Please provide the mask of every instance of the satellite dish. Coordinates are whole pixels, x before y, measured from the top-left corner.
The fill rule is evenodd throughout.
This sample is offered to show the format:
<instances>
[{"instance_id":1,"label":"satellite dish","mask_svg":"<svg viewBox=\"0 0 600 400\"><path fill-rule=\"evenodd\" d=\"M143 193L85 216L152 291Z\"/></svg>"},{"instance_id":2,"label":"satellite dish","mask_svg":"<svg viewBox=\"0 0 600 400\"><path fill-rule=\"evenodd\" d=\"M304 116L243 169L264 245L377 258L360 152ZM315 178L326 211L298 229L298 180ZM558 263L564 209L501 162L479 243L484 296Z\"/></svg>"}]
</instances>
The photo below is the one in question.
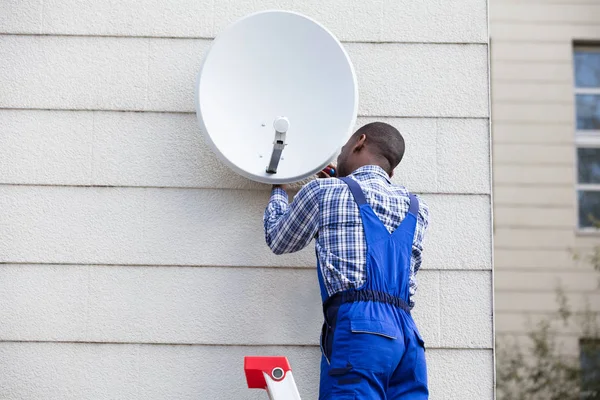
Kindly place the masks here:
<instances>
[{"instance_id":1,"label":"satellite dish","mask_svg":"<svg viewBox=\"0 0 600 400\"><path fill-rule=\"evenodd\" d=\"M207 142L218 156L230 167L243 176L259 182L275 184L288 183L301 180L315 174L329 163L350 135L356 121L358 94L355 72L348 55L338 40L325 28L308 17L289 11L267 11L248 15L230 26L215 39L206 54L196 82L196 109L198 120Z\"/></svg>"}]
</instances>

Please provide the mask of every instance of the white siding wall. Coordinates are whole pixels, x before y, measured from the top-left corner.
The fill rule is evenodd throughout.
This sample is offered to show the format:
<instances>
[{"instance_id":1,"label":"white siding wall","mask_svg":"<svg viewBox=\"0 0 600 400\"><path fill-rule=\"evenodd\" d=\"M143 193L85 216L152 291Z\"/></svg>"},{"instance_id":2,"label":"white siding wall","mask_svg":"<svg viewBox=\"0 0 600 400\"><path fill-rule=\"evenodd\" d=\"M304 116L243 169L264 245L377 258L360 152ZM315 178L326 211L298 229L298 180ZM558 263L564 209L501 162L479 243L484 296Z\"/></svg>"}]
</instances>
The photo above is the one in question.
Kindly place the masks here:
<instances>
[{"instance_id":1,"label":"white siding wall","mask_svg":"<svg viewBox=\"0 0 600 400\"><path fill-rule=\"evenodd\" d=\"M592 308L600 309L600 297L596 291L597 275L588 265L577 265L572 256L572 250L582 253L599 242L598 236L583 236L576 233L577 224L575 139L575 114L573 78L573 41L600 41L600 5L597 0L495 0L490 5L491 33L494 175L496 298L496 326L499 334L523 335L534 322L556 310L555 287L561 280L573 307L583 308L587 299ZM563 332L568 348L576 351L580 332L569 328Z\"/></svg>"},{"instance_id":2,"label":"white siding wall","mask_svg":"<svg viewBox=\"0 0 600 400\"><path fill-rule=\"evenodd\" d=\"M318 19L344 41L357 70L360 88L359 126L376 118L397 126L406 136L409 150L396 178L429 201L432 216L415 314L427 343L432 399L493 399L490 169L488 115L487 9L485 0L303 2L281 1L57 1L0 1L0 346L0 399L260 399L267 395L246 390L242 367L243 355L280 354L289 356L304 399L316 398L318 382L320 307L312 249L281 257L271 255L263 241L261 218L269 193L268 187L244 180L220 164L202 142L193 111L193 84L203 53L216 33L239 16L261 9L278 8L296 10Z\"/></svg>"}]
</instances>

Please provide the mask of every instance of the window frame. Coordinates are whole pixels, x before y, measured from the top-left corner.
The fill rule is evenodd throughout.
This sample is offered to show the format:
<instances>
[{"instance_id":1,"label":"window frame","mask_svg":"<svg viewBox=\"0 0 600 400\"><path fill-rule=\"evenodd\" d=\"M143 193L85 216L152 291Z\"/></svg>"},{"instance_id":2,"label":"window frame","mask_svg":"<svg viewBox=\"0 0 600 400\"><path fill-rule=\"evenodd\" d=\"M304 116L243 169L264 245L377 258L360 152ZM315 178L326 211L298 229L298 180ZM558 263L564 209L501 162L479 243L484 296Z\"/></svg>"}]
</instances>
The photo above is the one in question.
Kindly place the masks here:
<instances>
[{"instance_id":1,"label":"window frame","mask_svg":"<svg viewBox=\"0 0 600 400\"><path fill-rule=\"evenodd\" d=\"M577 108L576 95L596 95L600 96L600 87L590 88L578 88L576 84L575 69L575 53L578 51L592 51L600 53L600 43L584 44L583 45L575 43L573 47L573 77L575 121L575 175L576 215L576 231L580 234L585 234L600 235L600 228L588 227L581 227L579 219L580 204L579 203L579 191L596 191L600 192L600 184L583 184L579 183L578 169L579 165L578 148L600 148L600 130L585 130L577 129Z\"/></svg>"}]
</instances>

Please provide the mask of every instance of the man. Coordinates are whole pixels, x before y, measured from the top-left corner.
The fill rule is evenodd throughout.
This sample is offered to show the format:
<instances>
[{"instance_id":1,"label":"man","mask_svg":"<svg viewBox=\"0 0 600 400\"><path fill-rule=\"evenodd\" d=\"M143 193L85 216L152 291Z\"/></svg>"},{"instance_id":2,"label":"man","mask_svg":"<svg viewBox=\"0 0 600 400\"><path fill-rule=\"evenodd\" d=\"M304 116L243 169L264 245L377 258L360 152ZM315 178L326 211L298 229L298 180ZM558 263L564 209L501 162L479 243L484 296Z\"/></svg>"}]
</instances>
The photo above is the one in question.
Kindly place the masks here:
<instances>
[{"instance_id":1,"label":"man","mask_svg":"<svg viewBox=\"0 0 600 400\"><path fill-rule=\"evenodd\" d=\"M421 264L422 241L428 222L428 207L403 187L394 185L390 181L394 169L402 159L405 147L401 134L389 124L377 122L362 126L345 144L337 160L337 174L340 179L317 179L304 186L290 205L284 187L274 186L264 217L265 239L273 252L279 254L300 251L316 237L316 253L325 320L321 335L322 360L319 399L387 399L420 400L428 398L424 343L410 314L416 287L415 275Z\"/></svg>"}]
</instances>

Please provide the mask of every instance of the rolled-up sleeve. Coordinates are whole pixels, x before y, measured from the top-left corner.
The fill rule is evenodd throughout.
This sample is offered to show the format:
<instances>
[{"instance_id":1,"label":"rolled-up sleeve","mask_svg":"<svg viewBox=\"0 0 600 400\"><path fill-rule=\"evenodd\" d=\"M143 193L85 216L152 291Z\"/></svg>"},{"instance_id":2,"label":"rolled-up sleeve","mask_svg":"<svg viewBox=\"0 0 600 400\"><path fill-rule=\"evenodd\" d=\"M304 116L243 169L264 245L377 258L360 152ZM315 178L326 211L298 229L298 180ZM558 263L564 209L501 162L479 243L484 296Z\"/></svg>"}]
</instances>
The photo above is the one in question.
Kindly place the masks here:
<instances>
[{"instance_id":1,"label":"rolled-up sleeve","mask_svg":"<svg viewBox=\"0 0 600 400\"><path fill-rule=\"evenodd\" d=\"M282 188L274 188L264 214L263 220L266 243L275 254L293 253L306 247L317 233L319 222L319 196L320 184L318 180L314 180L303 187L298 193L290 205L287 194Z\"/></svg>"}]
</instances>

